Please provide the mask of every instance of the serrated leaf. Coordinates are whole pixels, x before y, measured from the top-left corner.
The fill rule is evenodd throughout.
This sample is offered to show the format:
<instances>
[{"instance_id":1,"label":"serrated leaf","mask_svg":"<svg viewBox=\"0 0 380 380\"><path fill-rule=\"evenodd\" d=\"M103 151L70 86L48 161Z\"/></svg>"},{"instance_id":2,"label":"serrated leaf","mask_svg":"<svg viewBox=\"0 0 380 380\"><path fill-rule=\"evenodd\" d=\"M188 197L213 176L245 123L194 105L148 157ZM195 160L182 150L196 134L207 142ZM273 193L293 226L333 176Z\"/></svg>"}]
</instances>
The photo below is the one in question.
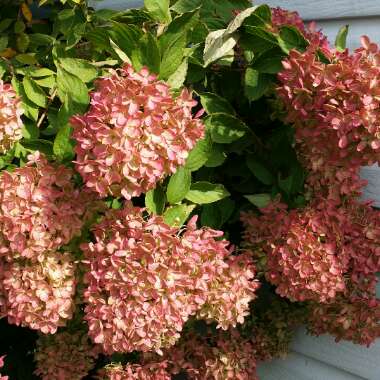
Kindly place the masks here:
<instances>
[{"instance_id":1,"label":"serrated leaf","mask_svg":"<svg viewBox=\"0 0 380 380\"><path fill-rule=\"evenodd\" d=\"M266 185L270 185L274 183L275 182L275 178L270 171L253 156L252 155L247 157L246 162L248 167L255 177L260 181Z\"/></svg>"},{"instance_id":2,"label":"serrated leaf","mask_svg":"<svg viewBox=\"0 0 380 380\"><path fill-rule=\"evenodd\" d=\"M212 63L225 56L234 48L237 42L237 39L235 35L227 33L225 28L220 30L210 32L206 38L204 51L203 56L204 63L204 67L206 67Z\"/></svg>"},{"instance_id":3,"label":"serrated leaf","mask_svg":"<svg viewBox=\"0 0 380 380\"><path fill-rule=\"evenodd\" d=\"M214 144L210 155L206 163L205 164L206 167L217 167L223 164L227 157L226 153L223 150L223 146Z\"/></svg>"},{"instance_id":4,"label":"serrated leaf","mask_svg":"<svg viewBox=\"0 0 380 380\"><path fill-rule=\"evenodd\" d=\"M37 151L37 150L49 156L52 156L53 152L53 145L51 141L40 139L33 139L29 140L23 140L21 141L21 145L25 148L31 151Z\"/></svg>"},{"instance_id":5,"label":"serrated leaf","mask_svg":"<svg viewBox=\"0 0 380 380\"><path fill-rule=\"evenodd\" d=\"M343 25L339 30L335 40L335 46L337 49L337 50L342 52L346 49L346 45L347 37L349 29L349 25Z\"/></svg>"},{"instance_id":6,"label":"serrated leaf","mask_svg":"<svg viewBox=\"0 0 380 380\"><path fill-rule=\"evenodd\" d=\"M252 195L249 195L243 196L248 200L254 205L259 208L263 208L267 206L271 201L271 196L268 194L256 194Z\"/></svg>"},{"instance_id":7,"label":"serrated leaf","mask_svg":"<svg viewBox=\"0 0 380 380\"><path fill-rule=\"evenodd\" d=\"M27 76L26 75L23 79L23 86L26 94L29 100L33 102L35 104L43 108L46 107L47 100L45 92L42 89L34 80Z\"/></svg>"},{"instance_id":8,"label":"serrated leaf","mask_svg":"<svg viewBox=\"0 0 380 380\"><path fill-rule=\"evenodd\" d=\"M164 212L163 216L165 223L171 226L181 227L185 222L188 218L195 207L195 205L191 205L181 204L182 205L177 205L170 207Z\"/></svg>"},{"instance_id":9,"label":"serrated leaf","mask_svg":"<svg viewBox=\"0 0 380 380\"><path fill-rule=\"evenodd\" d=\"M185 58L177 69L173 74L171 74L167 81L168 85L173 89L178 89L183 86L184 83L186 79L188 68L188 60L189 59Z\"/></svg>"},{"instance_id":10,"label":"serrated leaf","mask_svg":"<svg viewBox=\"0 0 380 380\"><path fill-rule=\"evenodd\" d=\"M202 207L201 216L201 222L202 226L207 226L211 228L217 229L221 227L222 222L222 218L220 210L215 204L206 204Z\"/></svg>"},{"instance_id":11,"label":"serrated leaf","mask_svg":"<svg viewBox=\"0 0 380 380\"><path fill-rule=\"evenodd\" d=\"M208 92L200 94L201 102L201 104L208 114L221 113L235 114L235 111L231 105L227 100L216 94L212 93L206 93Z\"/></svg>"},{"instance_id":12,"label":"serrated leaf","mask_svg":"<svg viewBox=\"0 0 380 380\"><path fill-rule=\"evenodd\" d=\"M254 101L262 97L267 91L270 87L272 81L270 76L266 74L262 74L258 71L252 68L248 67L245 74L244 82L244 91L246 96L250 101Z\"/></svg>"},{"instance_id":13,"label":"serrated leaf","mask_svg":"<svg viewBox=\"0 0 380 380\"><path fill-rule=\"evenodd\" d=\"M15 76L12 79L12 85L18 96L20 96L22 100L22 106L24 110L24 115L32 120L37 121L38 117L39 110L38 106L28 99L23 86L19 81L18 82Z\"/></svg>"},{"instance_id":14,"label":"serrated leaf","mask_svg":"<svg viewBox=\"0 0 380 380\"><path fill-rule=\"evenodd\" d=\"M179 202L183 200L190 189L191 183L191 173L187 168L180 167L171 177L168 184L167 191L167 198L170 204L174 204Z\"/></svg>"},{"instance_id":15,"label":"serrated leaf","mask_svg":"<svg viewBox=\"0 0 380 380\"><path fill-rule=\"evenodd\" d=\"M61 126L54 140L53 148L53 152L56 157L61 161L66 159L71 160L74 156L74 144L71 139L72 127L68 123Z\"/></svg>"},{"instance_id":16,"label":"serrated leaf","mask_svg":"<svg viewBox=\"0 0 380 380\"><path fill-rule=\"evenodd\" d=\"M239 139L245 135L249 130L247 126L243 122L237 118L229 114L223 113L216 113L207 118L205 123L207 128L210 132L213 141L217 143L230 143Z\"/></svg>"},{"instance_id":17,"label":"serrated leaf","mask_svg":"<svg viewBox=\"0 0 380 380\"><path fill-rule=\"evenodd\" d=\"M153 73L159 74L160 70L161 58L159 49L158 44L156 38L152 34L148 32L142 36L138 42L138 48L134 49L132 52L131 58L133 65L136 70L140 70L143 66L147 66Z\"/></svg>"},{"instance_id":18,"label":"serrated leaf","mask_svg":"<svg viewBox=\"0 0 380 380\"><path fill-rule=\"evenodd\" d=\"M35 53L23 53L15 56L15 59L19 62L21 63L30 65L37 64L38 62L35 56Z\"/></svg>"},{"instance_id":19,"label":"serrated leaf","mask_svg":"<svg viewBox=\"0 0 380 380\"><path fill-rule=\"evenodd\" d=\"M2 36L0 36L0 52L4 50L8 45L8 36L6 35Z\"/></svg>"},{"instance_id":20,"label":"serrated leaf","mask_svg":"<svg viewBox=\"0 0 380 380\"><path fill-rule=\"evenodd\" d=\"M262 54L256 59L255 59L253 65L252 63L253 68L257 70L261 73L276 74L283 69L282 62L285 56L283 52L277 48L266 51Z\"/></svg>"},{"instance_id":21,"label":"serrated leaf","mask_svg":"<svg viewBox=\"0 0 380 380\"><path fill-rule=\"evenodd\" d=\"M231 33L235 32L238 28L240 28L247 17L248 18L258 7L259 6L255 6L243 10L231 21L227 28L227 33Z\"/></svg>"},{"instance_id":22,"label":"serrated leaf","mask_svg":"<svg viewBox=\"0 0 380 380\"><path fill-rule=\"evenodd\" d=\"M288 26L286 25L281 27L278 39L279 45L287 55L292 49L303 50L307 47L308 43L304 37L301 33L297 28L293 26Z\"/></svg>"},{"instance_id":23,"label":"serrated leaf","mask_svg":"<svg viewBox=\"0 0 380 380\"><path fill-rule=\"evenodd\" d=\"M145 196L145 205L148 210L152 213L157 215L161 215L163 212L165 207L166 199L165 193L161 187L162 186L157 186L156 188L147 192Z\"/></svg>"},{"instance_id":24,"label":"serrated leaf","mask_svg":"<svg viewBox=\"0 0 380 380\"><path fill-rule=\"evenodd\" d=\"M213 184L209 182L203 181L192 184L190 189L185 198L194 203L199 204L206 204L215 202L229 196L230 194L225 188L222 184Z\"/></svg>"},{"instance_id":25,"label":"serrated leaf","mask_svg":"<svg viewBox=\"0 0 380 380\"><path fill-rule=\"evenodd\" d=\"M170 8L174 11L178 13L182 13L189 12L194 10L202 5L203 0L179 0Z\"/></svg>"},{"instance_id":26,"label":"serrated leaf","mask_svg":"<svg viewBox=\"0 0 380 380\"><path fill-rule=\"evenodd\" d=\"M163 23L169 23L171 20L170 9L169 11L170 1L168 0L144 0L144 5L145 7L148 11L151 16L156 20Z\"/></svg>"},{"instance_id":27,"label":"serrated leaf","mask_svg":"<svg viewBox=\"0 0 380 380\"><path fill-rule=\"evenodd\" d=\"M58 66L57 71L57 82L58 90L61 91L62 95L68 94L77 105L79 109L83 112L85 111L89 103L89 99L88 90L86 86L82 80ZM65 99L61 99L62 101Z\"/></svg>"},{"instance_id":28,"label":"serrated leaf","mask_svg":"<svg viewBox=\"0 0 380 380\"><path fill-rule=\"evenodd\" d=\"M22 130L22 135L24 139L38 139L40 130L39 129L36 124L36 123L31 122L27 121L23 123Z\"/></svg>"},{"instance_id":29,"label":"serrated leaf","mask_svg":"<svg viewBox=\"0 0 380 380\"><path fill-rule=\"evenodd\" d=\"M212 147L212 143L210 135L207 132L204 139L198 141L194 148L190 152L186 162L185 167L186 168L191 171L195 171L202 167L207 161L211 153Z\"/></svg>"},{"instance_id":30,"label":"serrated leaf","mask_svg":"<svg viewBox=\"0 0 380 380\"><path fill-rule=\"evenodd\" d=\"M178 68L182 62L187 41L187 37L186 33L182 33L176 41L165 48L162 53L162 57L160 67L161 67L160 72L160 78L164 80L168 79Z\"/></svg>"},{"instance_id":31,"label":"serrated leaf","mask_svg":"<svg viewBox=\"0 0 380 380\"><path fill-rule=\"evenodd\" d=\"M59 62L62 67L68 72L76 76L86 83L91 81L96 78L98 74L96 68L84 59L72 58L60 58Z\"/></svg>"}]
</instances>

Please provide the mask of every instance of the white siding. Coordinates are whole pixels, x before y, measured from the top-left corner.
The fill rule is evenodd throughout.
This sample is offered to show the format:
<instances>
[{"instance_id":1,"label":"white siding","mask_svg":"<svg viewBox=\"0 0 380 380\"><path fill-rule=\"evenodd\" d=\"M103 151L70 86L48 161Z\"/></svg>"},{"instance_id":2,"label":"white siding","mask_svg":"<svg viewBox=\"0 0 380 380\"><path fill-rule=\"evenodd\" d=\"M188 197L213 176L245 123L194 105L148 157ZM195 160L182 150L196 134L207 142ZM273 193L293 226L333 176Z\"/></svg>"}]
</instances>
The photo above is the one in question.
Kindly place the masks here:
<instances>
[{"instance_id":1,"label":"white siding","mask_svg":"<svg viewBox=\"0 0 380 380\"><path fill-rule=\"evenodd\" d=\"M296 334L292 347L292 352L286 359L269 362L260 365L258 370L261 380L380 380L380 340L369 348L363 347L346 342L335 343L334 339L328 336L314 337L307 335L304 329L300 329ZM352 50L360 45L360 36L366 34L376 42L380 42L380 0L320 0L316 1L310 0L256 0L255 5L264 3L274 6L279 6L292 10L297 10L305 20L315 20L333 42L340 27L346 24L350 24L350 31L347 45ZM92 1L99 8L123 9L142 6L143 0L104 0L100 2Z\"/></svg>"}]
</instances>

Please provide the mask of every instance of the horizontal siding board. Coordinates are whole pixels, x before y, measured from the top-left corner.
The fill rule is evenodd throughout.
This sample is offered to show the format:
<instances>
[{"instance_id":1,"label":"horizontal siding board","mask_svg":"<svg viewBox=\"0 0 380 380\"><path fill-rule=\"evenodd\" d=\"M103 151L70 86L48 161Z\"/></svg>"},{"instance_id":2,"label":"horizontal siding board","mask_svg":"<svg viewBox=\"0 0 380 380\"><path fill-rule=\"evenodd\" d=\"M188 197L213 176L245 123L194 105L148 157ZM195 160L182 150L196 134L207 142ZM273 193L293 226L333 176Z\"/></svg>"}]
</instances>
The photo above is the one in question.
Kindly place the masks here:
<instances>
[{"instance_id":1,"label":"horizontal siding board","mask_svg":"<svg viewBox=\"0 0 380 380\"><path fill-rule=\"evenodd\" d=\"M321 0L317 1L293 0L258 0L253 2L256 4L268 4L272 6L279 6L291 10L296 10L306 19L325 19L340 18L355 17L380 16L380 1L376 0L363 0L359 1L355 0ZM142 0L107 0L99 1L93 0L90 2L99 8L125 9L142 6L143 2Z\"/></svg>"},{"instance_id":2,"label":"horizontal siding board","mask_svg":"<svg viewBox=\"0 0 380 380\"><path fill-rule=\"evenodd\" d=\"M365 34L369 36L374 42L380 43L380 16L378 17L370 17L366 19L355 18L351 19L339 20L324 20L316 21L319 28L322 28L323 33L325 33L328 37L331 42L334 43L337 34L340 28L344 25L349 24L349 32L347 42L347 47L351 50L360 47L360 37Z\"/></svg>"},{"instance_id":3,"label":"horizontal siding board","mask_svg":"<svg viewBox=\"0 0 380 380\"><path fill-rule=\"evenodd\" d=\"M284 359L279 359L264 363L258 364L258 374L260 379L267 380L364 380L362 377L351 374L339 369L305 356L298 353L292 352Z\"/></svg>"},{"instance_id":4,"label":"horizontal siding board","mask_svg":"<svg viewBox=\"0 0 380 380\"><path fill-rule=\"evenodd\" d=\"M130 8L138 8L143 6L143 0L89 0L89 4L97 9L105 9L103 8L118 10L124 10Z\"/></svg>"},{"instance_id":5,"label":"horizontal siding board","mask_svg":"<svg viewBox=\"0 0 380 380\"><path fill-rule=\"evenodd\" d=\"M291 10L297 10L303 18L310 20L313 19L323 19L342 18L355 17L380 16L380 0L323 0L314 1L300 0L256 0L254 4L268 4L272 6L279 6Z\"/></svg>"},{"instance_id":6,"label":"horizontal siding board","mask_svg":"<svg viewBox=\"0 0 380 380\"><path fill-rule=\"evenodd\" d=\"M380 380L380 340L378 340L368 348L343 341L336 343L333 337L327 335L323 335L318 337L311 336L306 333L304 329L300 329L295 336L292 346L293 351L321 361L368 380Z\"/></svg>"}]
</instances>

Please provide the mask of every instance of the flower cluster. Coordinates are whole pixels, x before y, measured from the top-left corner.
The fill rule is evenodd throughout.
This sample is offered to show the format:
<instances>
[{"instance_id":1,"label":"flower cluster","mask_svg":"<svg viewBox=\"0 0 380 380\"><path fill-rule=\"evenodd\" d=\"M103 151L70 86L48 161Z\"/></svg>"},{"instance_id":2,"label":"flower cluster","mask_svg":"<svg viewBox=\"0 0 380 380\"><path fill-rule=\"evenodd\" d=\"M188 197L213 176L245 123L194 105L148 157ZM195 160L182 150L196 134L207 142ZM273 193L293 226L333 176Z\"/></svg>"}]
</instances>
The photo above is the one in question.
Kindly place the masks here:
<instances>
[{"instance_id":1,"label":"flower cluster","mask_svg":"<svg viewBox=\"0 0 380 380\"><path fill-rule=\"evenodd\" d=\"M41 377L42 380L61 380L65 379L76 380L80 380L84 378L95 365L95 361L99 353L99 349L95 347L90 343L86 332L76 331L72 333L66 332L59 332L55 335L39 336L37 343L37 349L35 355L36 367L35 374Z\"/></svg>"},{"instance_id":2,"label":"flower cluster","mask_svg":"<svg viewBox=\"0 0 380 380\"><path fill-rule=\"evenodd\" d=\"M0 367L1 369L4 365L4 356L0 357ZM0 373L0 380L8 380L8 376L2 376Z\"/></svg>"},{"instance_id":3,"label":"flower cluster","mask_svg":"<svg viewBox=\"0 0 380 380\"><path fill-rule=\"evenodd\" d=\"M6 309L9 322L17 325L26 326L32 329L39 330L44 333L55 333L58 327L65 325L67 320L71 319L74 310L75 278L75 268L72 257L69 253L54 253L50 252L42 261L32 262L15 261L7 264L4 272L3 287L6 298Z\"/></svg>"},{"instance_id":4,"label":"flower cluster","mask_svg":"<svg viewBox=\"0 0 380 380\"><path fill-rule=\"evenodd\" d=\"M0 176L0 214L1 238L0 255L7 256L8 261L21 257L35 260L44 258L48 251L54 251L66 244L75 236L80 234L83 222L82 217L85 211L85 202L80 202L80 191L74 188L72 178L74 174L72 170L62 165L57 166L49 163L42 155L37 152L30 156L27 165L16 169L12 172L3 171Z\"/></svg>"},{"instance_id":5,"label":"flower cluster","mask_svg":"<svg viewBox=\"0 0 380 380\"><path fill-rule=\"evenodd\" d=\"M264 252L266 259L266 270L265 275L267 280L276 286L276 292L280 295L288 298L293 301L313 300L319 302L326 302L335 298L336 294L345 291L344 275L347 270L347 261L337 245L342 237L339 230L340 215L335 215L335 209L330 207L330 203L326 202L317 209L310 206L303 210L287 210L285 205L275 203L263 210L263 215L259 216L249 213L242 215L242 220L246 227L244 237L247 247L253 246L254 251ZM339 236L335 235L338 229Z\"/></svg>"},{"instance_id":6,"label":"flower cluster","mask_svg":"<svg viewBox=\"0 0 380 380\"><path fill-rule=\"evenodd\" d=\"M138 73L129 65L117 71L112 71L110 76L99 79L96 84L96 91L92 92L90 109L85 115L72 117L71 123L74 127L73 137L77 142L76 149L76 167L88 187L95 190L103 197L109 194L119 196L120 194L127 199L140 195L155 187L157 183L183 165L190 151L204 134L204 127L199 118L192 116L192 109L197 103L185 88L176 99L171 95L169 86L164 81L159 81L144 68Z\"/></svg>"},{"instance_id":7,"label":"flower cluster","mask_svg":"<svg viewBox=\"0 0 380 380\"><path fill-rule=\"evenodd\" d=\"M162 361L157 363L148 363L144 365L135 364L131 364L124 366L116 364L109 365L100 371L99 379L104 380L171 380L172 378L167 370L168 365L166 361Z\"/></svg>"},{"instance_id":8,"label":"flower cluster","mask_svg":"<svg viewBox=\"0 0 380 380\"><path fill-rule=\"evenodd\" d=\"M176 374L185 372L189 379L200 380L225 380L229 379L233 380L237 379L246 380L257 380L255 354L254 346L248 340L243 338L236 329L224 332L220 332L215 335L209 333L205 334L189 333L185 334L181 340L176 346L165 352L165 357L171 364L171 373Z\"/></svg>"},{"instance_id":9,"label":"flower cluster","mask_svg":"<svg viewBox=\"0 0 380 380\"><path fill-rule=\"evenodd\" d=\"M260 283L252 281L255 275L255 269L253 265L251 257L247 254L242 254L238 256L231 256L226 260L225 265L214 281L209 284L209 289L207 293L207 300L198 313L198 317L205 320L218 322L217 327L221 327L222 329L226 330L232 326L235 327L237 323L243 324L245 318L249 313L249 303L254 299L253 295Z\"/></svg>"},{"instance_id":10,"label":"flower cluster","mask_svg":"<svg viewBox=\"0 0 380 380\"><path fill-rule=\"evenodd\" d=\"M377 84L380 79L380 53L377 45L370 42L367 37L362 37L362 47L356 50L353 54L334 52L327 64L319 61L316 52L318 46L312 45L303 53L293 50L283 63L284 69L278 74L281 85L278 89L278 94L284 103L287 113L286 121L294 124L299 153L306 166L310 171L309 185L317 194L320 189L325 189L328 196L334 198L341 196L357 196L363 184L359 176L360 166L370 165L380 161L379 97Z\"/></svg>"},{"instance_id":11,"label":"flower cluster","mask_svg":"<svg viewBox=\"0 0 380 380\"><path fill-rule=\"evenodd\" d=\"M195 314L203 307L208 318L214 316L223 328L242 322L247 311L248 301L253 299L257 286L253 279L253 268L241 267L239 261L230 259L229 241L217 239L224 233L206 228L196 229L196 219L192 219L183 232L166 225L161 217L155 216L144 219L143 210L126 203L125 207L121 210L110 211L102 222L94 227L93 231L96 242L83 245L82 249L89 264L89 269L86 275L87 287L84 296L86 304L85 317L89 325L89 334L95 342L103 345L105 353L120 352L127 352L136 350L161 352L161 348L172 346L179 339L179 333L190 316ZM233 309L225 317L221 312L226 309L222 302ZM240 286L238 293L231 296L225 293L230 289L235 290ZM227 273L229 262L233 264L231 274Z\"/></svg>"},{"instance_id":12,"label":"flower cluster","mask_svg":"<svg viewBox=\"0 0 380 380\"><path fill-rule=\"evenodd\" d=\"M6 153L14 144L16 142L22 138L22 123L21 116L23 112L20 99L17 96L11 85L0 80L0 154Z\"/></svg>"},{"instance_id":13,"label":"flower cluster","mask_svg":"<svg viewBox=\"0 0 380 380\"><path fill-rule=\"evenodd\" d=\"M337 342L342 339L353 341L355 343L368 346L380 337L380 327L379 323L380 317L380 301L377 299L361 299L349 300L339 297L334 302L327 304L314 304L310 306L311 311L308 328L314 334L318 335L328 333L336 337Z\"/></svg>"}]
</instances>

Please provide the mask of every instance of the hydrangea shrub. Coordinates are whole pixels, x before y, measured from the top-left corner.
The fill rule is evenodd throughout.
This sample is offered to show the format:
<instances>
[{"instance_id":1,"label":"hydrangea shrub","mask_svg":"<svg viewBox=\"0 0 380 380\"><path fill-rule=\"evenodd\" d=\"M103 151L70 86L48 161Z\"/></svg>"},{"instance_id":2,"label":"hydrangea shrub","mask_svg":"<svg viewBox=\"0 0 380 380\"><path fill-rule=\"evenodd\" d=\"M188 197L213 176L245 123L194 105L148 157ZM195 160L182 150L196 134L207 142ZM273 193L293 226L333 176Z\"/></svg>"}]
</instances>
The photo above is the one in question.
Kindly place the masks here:
<instances>
[{"instance_id":1,"label":"hydrangea shrub","mask_svg":"<svg viewBox=\"0 0 380 380\"><path fill-rule=\"evenodd\" d=\"M94 10L83 0L5 2L0 21L0 228L0 379L39 379L166 380L182 378L200 380L256 380L258 363L287 355L294 329L303 323L314 336L326 333L367 347L380 337L380 301L375 293L380 267L380 214L370 203L359 198L366 183L360 177L360 167L380 163L379 101L380 59L379 46L364 35L361 40L362 47L352 52L345 48L346 28L341 28L334 47L314 22L306 26L297 12L262 5L254 6L247 0L215 2L211 0L199 2L145 0L143 8L123 11Z\"/></svg>"}]
</instances>

